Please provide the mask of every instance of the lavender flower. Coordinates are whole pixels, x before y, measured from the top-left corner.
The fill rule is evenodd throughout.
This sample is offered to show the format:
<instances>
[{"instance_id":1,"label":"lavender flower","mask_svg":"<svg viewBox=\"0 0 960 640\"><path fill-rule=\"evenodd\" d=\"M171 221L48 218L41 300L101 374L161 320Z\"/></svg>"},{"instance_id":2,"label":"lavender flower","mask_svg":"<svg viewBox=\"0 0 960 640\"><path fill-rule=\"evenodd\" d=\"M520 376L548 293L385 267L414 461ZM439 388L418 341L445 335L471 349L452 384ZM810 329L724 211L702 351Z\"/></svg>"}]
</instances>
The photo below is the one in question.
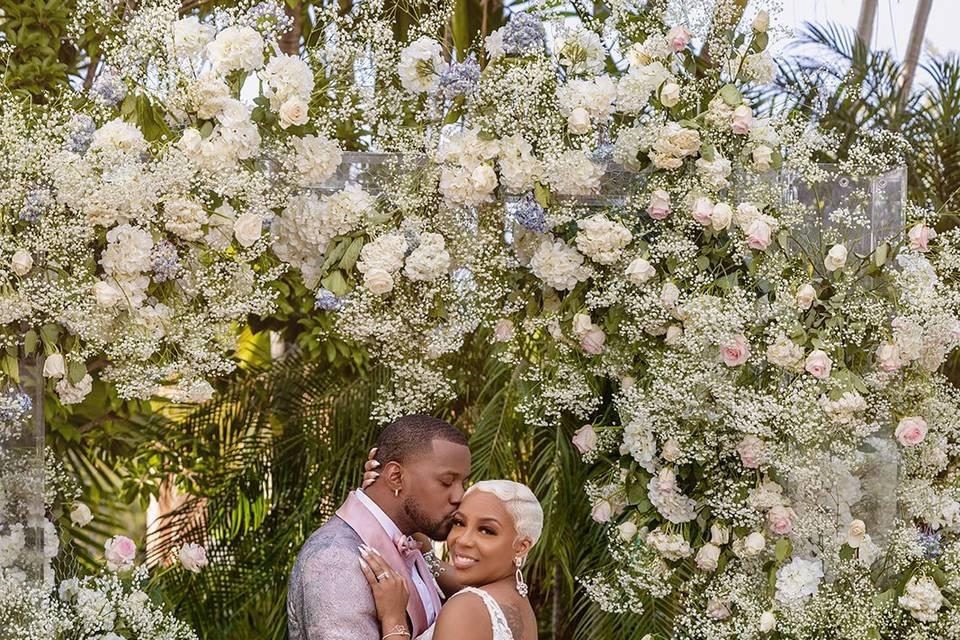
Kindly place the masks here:
<instances>
[{"instance_id":1,"label":"lavender flower","mask_svg":"<svg viewBox=\"0 0 960 640\"><path fill-rule=\"evenodd\" d=\"M41 188L35 188L28 192L24 199L23 205L19 213L19 219L29 223L33 223L37 221L51 202L52 197L48 190Z\"/></svg>"},{"instance_id":2,"label":"lavender flower","mask_svg":"<svg viewBox=\"0 0 960 640\"><path fill-rule=\"evenodd\" d=\"M542 233L547 230L544 208L537 201L532 192L528 192L521 197L514 205L512 209L512 214L517 223L530 230Z\"/></svg>"},{"instance_id":3,"label":"lavender flower","mask_svg":"<svg viewBox=\"0 0 960 640\"><path fill-rule=\"evenodd\" d=\"M536 17L530 14L522 13L516 13L504 29L503 36L503 47L505 54L520 56L541 51L545 48L546 33L542 22Z\"/></svg>"},{"instance_id":4,"label":"lavender flower","mask_svg":"<svg viewBox=\"0 0 960 640\"><path fill-rule=\"evenodd\" d=\"M919 531L920 544L924 551L924 557L928 559L934 559L941 554L941 536L939 532L935 531Z\"/></svg>"},{"instance_id":5,"label":"lavender flower","mask_svg":"<svg viewBox=\"0 0 960 640\"><path fill-rule=\"evenodd\" d=\"M113 69L106 68L95 81L91 87L91 91L93 99L107 106L114 106L122 100L127 95L127 89L121 77Z\"/></svg>"},{"instance_id":6,"label":"lavender flower","mask_svg":"<svg viewBox=\"0 0 960 640\"><path fill-rule=\"evenodd\" d=\"M154 246L151 256L151 264L154 274L152 279L156 282L162 282L174 279L177 275L180 269L179 257L175 246L170 242L166 240L162 240Z\"/></svg>"},{"instance_id":7,"label":"lavender flower","mask_svg":"<svg viewBox=\"0 0 960 640\"><path fill-rule=\"evenodd\" d=\"M403 228L404 237L407 243L407 249L405 255L408 256L419 246L421 241L420 237L420 233L416 228L410 227Z\"/></svg>"},{"instance_id":8,"label":"lavender flower","mask_svg":"<svg viewBox=\"0 0 960 640\"><path fill-rule=\"evenodd\" d=\"M340 309L341 305L340 299L331 291L322 286L316 294L315 308L324 311L336 311Z\"/></svg>"},{"instance_id":9,"label":"lavender flower","mask_svg":"<svg viewBox=\"0 0 960 640\"><path fill-rule=\"evenodd\" d=\"M29 395L18 386L9 385L0 391L0 433L9 432L25 420L29 415L32 409L32 401Z\"/></svg>"},{"instance_id":10,"label":"lavender flower","mask_svg":"<svg viewBox=\"0 0 960 640\"><path fill-rule=\"evenodd\" d=\"M447 99L452 100L459 96L469 96L475 92L479 81L481 70L472 53L464 62L452 62L446 70L441 75L439 81L439 89Z\"/></svg>"},{"instance_id":11,"label":"lavender flower","mask_svg":"<svg viewBox=\"0 0 960 640\"><path fill-rule=\"evenodd\" d=\"M67 150L77 153L84 153L89 146L96 129L96 125L93 119L89 116L85 114L76 114L66 123L65 128L67 132L64 141L64 145Z\"/></svg>"}]
</instances>

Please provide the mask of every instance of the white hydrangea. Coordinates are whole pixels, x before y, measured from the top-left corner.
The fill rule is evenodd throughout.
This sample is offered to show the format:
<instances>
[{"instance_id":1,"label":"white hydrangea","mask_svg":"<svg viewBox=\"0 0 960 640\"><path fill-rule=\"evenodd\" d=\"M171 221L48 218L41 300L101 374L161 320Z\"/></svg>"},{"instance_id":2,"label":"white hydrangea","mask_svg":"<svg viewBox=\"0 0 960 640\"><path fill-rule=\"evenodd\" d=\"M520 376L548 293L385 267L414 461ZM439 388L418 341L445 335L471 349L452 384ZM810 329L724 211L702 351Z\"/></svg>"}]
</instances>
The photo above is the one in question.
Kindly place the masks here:
<instances>
[{"instance_id":1,"label":"white hydrangea","mask_svg":"<svg viewBox=\"0 0 960 640\"><path fill-rule=\"evenodd\" d=\"M623 444L619 447L621 455L631 455L645 469L651 474L655 472L656 442L649 421L648 417L645 413L640 417L635 418L624 426Z\"/></svg>"},{"instance_id":2,"label":"white hydrangea","mask_svg":"<svg viewBox=\"0 0 960 640\"><path fill-rule=\"evenodd\" d=\"M187 198L174 198L165 202L163 206L163 217L165 229L185 240L192 241L199 241L203 236L203 227L209 217L201 204Z\"/></svg>"},{"instance_id":3,"label":"white hydrangea","mask_svg":"<svg viewBox=\"0 0 960 640\"><path fill-rule=\"evenodd\" d=\"M303 186L316 186L327 180L336 172L342 161L342 151L337 140L311 134L301 137L294 136L289 140L293 151L290 162L294 171L298 173L299 183Z\"/></svg>"},{"instance_id":4,"label":"white hydrangea","mask_svg":"<svg viewBox=\"0 0 960 640\"><path fill-rule=\"evenodd\" d=\"M231 98L229 88L221 75L213 70L206 70L199 75L196 80L188 86L187 93L190 105L197 113L198 117L202 119L211 119L218 115Z\"/></svg>"},{"instance_id":5,"label":"white hydrangea","mask_svg":"<svg viewBox=\"0 0 960 640\"><path fill-rule=\"evenodd\" d=\"M185 58L191 58L200 54L213 39L215 30L212 25L201 23L198 16L188 16L173 23L173 39L175 55Z\"/></svg>"},{"instance_id":6,"label":"white hydrangea","mask_svg":"<svg viewBox=\"0 0 960 640\"><path fill-rule=\"evenodd\" d=\"M858 415L869 407L866 401L857 391L847 391L842 394L838 400L830 400L827 396L822 396L819 401L821 408L826 415L833 423L843 425L851 423Z\"/></svg>"},{"instance_id":7,"label":"white hydrangea","mask_svg":"<svg viewBox=\"0 0 960 640\"><path fill-rule=\"evenodd\" d=\"M539 180L543 172L543 163L532 154L532 145L519 134L515 134L499 141L499 161L501 183L506 190L512 193L522 193L531 189L535 181Z\"/></svg>"},{"instance_id":8,"label":"white hydrangea","mask_svg":"<svg viewBox=\"0 0 960 640\"><path fill-rule=\"evenodd\" d=\"M545 163L546 167L544 178L554 192L563 195L587 195L597 192L605 172L605 166L592 160L586 151L573 149L554 156L548 157Z\"/></svg>"},{"instance_id":9,"label":"white hydrangea","mask_svg":"<svg viewBox=\"0 0 960 640\"><path fill-rule=\"evenodd\" d=\"M658 528L648 534L645 541L646 545L654 549L667 560L679 560L688 557L693 553L692 549L684 536L680 533L667 533L662 531Z\"/></svg>"},{"instance_id":10,"label":"white hydrangea","mask_svg":"<svg viewBox=\"0 0 960 640\"><path fill-rule=\"evenodd\" d=\"M797 605L809 597L816 594L819 588L820 582L824 576L822 564L818 558L809 560L797 557L787 564L778 569L776 575L776 600L787 605Z\"/></svg>"},{"instance_id":11,"label":"white hydrangea","mask_svg":"<svg viewBox=\"0 0 960 640\"><path fill-rule=\"evenodd\" d=\"M569 75L592 75L602 71L606 57L606 51L598 34L580 25L564 25L557 34L555 42L555 49L560 64L565 67Z\"/></svg>"},{"instance_id":12,"label":"white hydrangea","mask_svg":"<svg viewBox=\"0 0 960 640\"><path fill-rule=\"evenodd\" d=\"M276 111L291 98L299 98L308 102L314 87L314 77L310 66L303 60L295 55L279 54L270 58L265 67L259 72L259 76L265 84L263 95L269 99L271 108Z\"/></svg>"},{"instance_id":13,"label":"white hydrangea","mask_svg":"<svg viewBox=\"0 0 960 640\"><path fill-rule=\"evenodd\" d=\"M613 111L613 106L617 96L617 83L606 74L592 79L572 79L557 88L557 97L561 115L569 119L578 109L583 111L595 123L603 123ZM585 131L573 131L578 134ZM575 127L571 126L572 132Z\"/></svg>"},{"instance_id":14,"label":"white hydrangea","mask_svg":"<svg viewBox=\"0 0 960 640\"><path fill-rule=\"evenodd\" d=\"M652 477L648 483L648 497L651 503L664 518L675 524L679 524L691 521L696 518L696 501L682 494L677 486L676 472L669 468L662 468L658 474Z\"/></svg>"},{"instance_id":15,"label":"white hydrangea","mask_svg":"<svg viewBox=\"0 0 960 640\"><path fill-rule=\"evenodd\" d=\"M590 268L584 265L584 257L574 248L568 246L561 240L544 239L530 260L530 267L534 274L546 284L558 290L564 290L573 289L577 283L586 280L591 274Z\"/></svg>"},{"instance_id":16,"label":"white hydrangea","mask_svg":"<svg viewBox=\"0 0 960 640\"><path fill-rule=\"evenodd\" d=\"M148 231L123 223L107 232L106 237L108 244L100 259L100 263L108 274L135 274L141 272L149 271L151 267L151 252L153 248L153 241L151 235Z\"/></svg>"},{"instance_id":17,"label":"white hydrangea","mask_svg":"<svg viewBox=\"0 0 960 640\"><path fill-rule=\"evenodd\" d=\"M576 244L579 251L591 258L595 262L606 265L614 264L620 257L623 248L627 246L632 240L632 234L625 226L608 218L601 212L590 217L577 222L578 230L576 237Z\"/></svg>"},{"instance_id":18,"label":"white hydrangea","mask_svg":"<svg viewBox=\"0 0 960 640\"><path fill-rule=\"evenodd\" d=\"M216 70L222 73L227 73L239 70L249 72L256 70L263 65L265 43L260 33L248 26L229 26L219 33L213 41L207 45L206 50L207 56Z\"/></svg>"},{"instance_id":19,"label":"white hydrangea","mask_svg":"<svg viewBox=\"0 0 960 640\"><path fill-rule=\"evenodd\" d=\"M898 603L900 607L908 611L913 618L922 622L936 622L939 616L939 611L943 604L944 599L935 581L927 576L912 576L905 586L903 595L898 598Z\"/></svg>"},{"instance_id":20,"label":"white hydrangea","mask_svg":"<svg viewBox=\"0 0 960 640\"><path fill-rule=\"evenodd\" d=\"M419 244L406 259L404 270L404 275L414 281L431 281L435 280L448 272L451 261L450 254L446 251L444 238L441 234L429 232L421 233Z\"/></svg>"},{"instance_id":21,"label":"white hydrangea","mask_svg":"<svg viewBox=\"0 0 960 640\"><path fill-rule=\"evenodd\" d=\"M440 75L447 69L448 65L442 56L442 45L434 39L422 36L402 50L397 68L402 86L409 91L416 93L429 92L435 90L438 85Z\"/></svg>"},{"instance_id":22,"label":"white hydrangea","mask_svg":"<svg viewBox=\"0 0 960 640\"><path fill-rule=\"evenodd\" d=\"M398 272L403 266L408 244L403 235L399 233L389 233L380 236L374 240L365 244L361 251L357 264L357 268L362 274L372 269L380 269L391 274Z\"/></svg>"},{"instance_id":23,"label":"white hydrangea","mask_svg":"<svg viewBox=\"0 0 960 640\"><path fill-rule=\"evenodd\" d=\"M496 173L493 167L489 164L480 164L471 168L463 166L444 166L441 170L439 189L449 203L456 205L476 206L494 201L494 192L498 184Z\"/></svg>"},{"instance_id":24,"label":"white hydrangea","mask_svg":"<svg viewBox=\"0 0 960 640\"><path fill-rule=\"evenodd\" d=\"M618 110L628 114L638 114L644 111L652 95L663 83L673 77L663 64L659 62L652 63L640 66L632 66L627 74L621 78L617 86L616 102Z\"/></svg>"},{"instance_id":25,"label":"white hydrangea","mask_svg":"<svg viewBox=\"0 0 960 640\"><path fill-rule=\"evenodd\" d=\"M675 122L670 122L660 130L655 143L651 146L650 158L654 165L662 169L678 169L682 164L683 158L696 155L700 148L702 142L698 130L686 128Z\"/></svg>"},{"instance_id":26,"label":"white hydrangea","mask_svg":"<svg viewBox=\"0 0 960 640\"><path fill-rule=\"evenodd\" d=\"M92 389L92 378L90 374L86 374L75 384L71 384L67 378L60 379L55 388L61 403L65 405L77 404L83 401Z\"/></svg>"},{"instance_id":27,"label":"white hydrangea","mask_svg":"<svg viewBox=\"0 0 960 640\"><path fill-rule=\"evenodd\" d=\"M141 131L135 125L125 122L120 117L107 122L94 133L89 147L90 151L122 152L127 153L139 153L147 149L147 143Z\"/></svg>"}]
</instances>

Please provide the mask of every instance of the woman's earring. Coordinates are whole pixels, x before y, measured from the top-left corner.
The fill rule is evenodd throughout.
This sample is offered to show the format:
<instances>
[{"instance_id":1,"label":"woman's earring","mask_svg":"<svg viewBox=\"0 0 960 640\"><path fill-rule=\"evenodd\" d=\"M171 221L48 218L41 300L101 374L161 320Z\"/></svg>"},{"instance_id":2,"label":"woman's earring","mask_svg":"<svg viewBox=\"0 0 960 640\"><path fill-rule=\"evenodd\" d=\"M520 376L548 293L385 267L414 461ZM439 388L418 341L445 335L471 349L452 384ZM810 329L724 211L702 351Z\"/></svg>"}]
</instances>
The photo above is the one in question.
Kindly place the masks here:
<instances>
[{"instance_id":1,"label":"woman's earring","mask_svg":"<svg viewBox=\"0 0 960 640\"><path fill-rule=\"evenodd\" d=\"M526 597L528 593L528 587L523 578L521 568L524 563L524 557L515 557L515 563L517 567L516 574L516 588L518 592L522 597Z\"/></svg>"}]
</instances>

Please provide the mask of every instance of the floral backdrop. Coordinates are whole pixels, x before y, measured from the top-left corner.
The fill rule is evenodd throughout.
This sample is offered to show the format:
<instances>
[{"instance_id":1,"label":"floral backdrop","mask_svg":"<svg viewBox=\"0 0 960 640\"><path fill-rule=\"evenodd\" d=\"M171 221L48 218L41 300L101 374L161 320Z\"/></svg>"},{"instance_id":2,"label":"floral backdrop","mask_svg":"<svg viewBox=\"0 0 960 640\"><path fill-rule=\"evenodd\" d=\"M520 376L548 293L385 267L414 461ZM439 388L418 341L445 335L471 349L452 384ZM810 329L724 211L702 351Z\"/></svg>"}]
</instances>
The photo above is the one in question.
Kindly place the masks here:
<instances>
[{"instance_id":1,"label":"floral backdrop","mask_svg":"<svg viewBox=\"0 0 960 640\"><path fill-rule=\"evenodd\" d=\"M371 408L377 422L456 400L461 355L478 339L530 389L516 404L524 423L548 428L565 420L580 421L572 442L592 476L583 488L607 545L605 567L574 577L598 608L633 616L670 602L670 633L676 638L957 638L960 622L953 600L960 594L960 485L955 467L960 445L960 396L941 368L960 343L960 239L938 210L905 201L902 169L912 151L902 138L879 130L862 132L843 161L827 167L818 160L841 140L791 109L758 109L759 91L775 79L769 14L739 2L697 3L699 14L662 1L606 3L606 11L564 19L519 12L473 47L449 41L453 1L423 10L400 41L384 0L315 10L315 39L299 56L283 52L276 42L293 24L281 6L265 2L185 16L179 2L159 0L118 15L110 3L86 2L75 21L103 29L103 70L85 93L68 91L40 105L9 92L0 98L0 313L5 387L0 422L4 461L0 498L0 629L14 637L189 638L195 635L148 594L167 571L200 572L208 565L205 546L184 540L157 576L138 563L133 539L116 534L102 547L102 569L86 577L54 564L61 550L56 518L82 529L93 518L70 477L48 456L43 500L18 439L36 411L66 411L106 385L122 399L202 403L214 399L216 378L232 373L243 326L307 299L306 312L329 345L353 344L389 373ZM48 401L33 403L24 366L33 367Z\"/></svg>"}]
</instances>

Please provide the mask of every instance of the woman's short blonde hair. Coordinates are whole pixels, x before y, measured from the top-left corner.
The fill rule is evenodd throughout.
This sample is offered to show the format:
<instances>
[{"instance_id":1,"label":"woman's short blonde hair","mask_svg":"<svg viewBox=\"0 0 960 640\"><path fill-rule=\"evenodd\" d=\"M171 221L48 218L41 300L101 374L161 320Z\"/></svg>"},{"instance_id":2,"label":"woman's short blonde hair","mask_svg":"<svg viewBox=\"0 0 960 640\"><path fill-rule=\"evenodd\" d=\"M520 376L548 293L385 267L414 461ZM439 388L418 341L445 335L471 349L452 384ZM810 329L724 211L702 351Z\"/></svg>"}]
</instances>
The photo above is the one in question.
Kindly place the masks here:
<instances>
[{"instance_id":1,"label":"woman's short blonde hair","mask_svg":"<svg viewBox=\"0 0 960 640\"><path fill-rule=\"evenodd\" d=\"M481 491L492 494L501 500L514 521L516 530L521 537L529 537L534 545L542 533L544 516L542 507L533 492L526 485L507 480L488 480L478 482L471 486L465 493L465 497L477 491Z\"/></svg>"}]
</instances>

